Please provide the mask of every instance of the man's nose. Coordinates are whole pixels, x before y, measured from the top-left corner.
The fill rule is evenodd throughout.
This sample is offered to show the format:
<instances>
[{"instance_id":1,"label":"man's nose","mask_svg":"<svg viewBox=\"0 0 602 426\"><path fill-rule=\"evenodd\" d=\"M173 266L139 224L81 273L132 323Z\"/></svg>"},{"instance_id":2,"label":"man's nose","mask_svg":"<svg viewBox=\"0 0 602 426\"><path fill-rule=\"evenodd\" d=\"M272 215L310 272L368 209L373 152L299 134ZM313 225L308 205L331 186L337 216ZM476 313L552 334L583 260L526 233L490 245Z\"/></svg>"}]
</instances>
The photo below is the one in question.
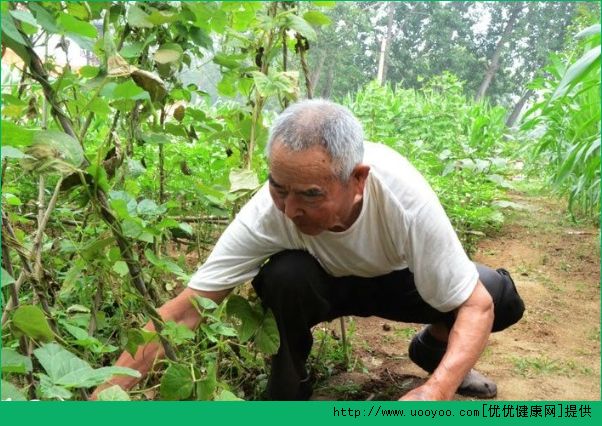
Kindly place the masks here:
<instances>
[{"instance_id":1,"label":"man's nose","mask_svg":"<svg viewBox=\"0 0 602 426\"><path fill-rule=\"evenodd\" d=\"M303 211L301 208L294 195L288 195L284 201L284 213L288 218L293 219L303 215Z\"/></svg>"}]
</instances>

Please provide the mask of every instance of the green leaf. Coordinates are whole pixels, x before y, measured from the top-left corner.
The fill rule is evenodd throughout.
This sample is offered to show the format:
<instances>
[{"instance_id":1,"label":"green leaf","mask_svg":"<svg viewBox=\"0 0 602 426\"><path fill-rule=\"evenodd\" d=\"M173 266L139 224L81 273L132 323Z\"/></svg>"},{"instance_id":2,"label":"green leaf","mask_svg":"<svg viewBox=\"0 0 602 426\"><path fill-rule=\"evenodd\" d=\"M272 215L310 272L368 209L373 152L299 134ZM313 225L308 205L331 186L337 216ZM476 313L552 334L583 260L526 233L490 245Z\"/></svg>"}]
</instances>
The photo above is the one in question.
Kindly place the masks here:
<instances>
[{"instance_id":1,"label":"green leaf","mask_svg":"<svg viewBox=\"0 0 602 426\"><path fill-rule=\"evenodd\" d=\"M180 15L173 11L166 11L154 10L151 14L146 17L147 21L155 25L160 25L168 23L172 23L177 21L180 19Z\"/></svg>"},{"instance_id":2,"label":"green leaf","mask_svg":"<svg viewBox=\"0 0 602 426\"><path fill-rule=\"evenodd\" d=\"M189 29L189 35L193 42L199 46L207 49L211 51L213 44L213 40L207 34L203 29L194 27Z\"/></svg>"},{"instance_id":3,"label":"green leaf","mask_svg":"<svg viewBox=\"0 0 602 426\"><path fill-rule=\"evenodd\" d=\"M31 145L34 136L38 129L29 129L19 126L12 122L4 120L2 120L1 129L2 149L7 146L22 147Z\"/></svg>"},{"instance_id":4,"label":"green leaf","mask_svg":"<svg viewBox=\"0 0 602 426\"><path fill-rule=\"evenodd\" d=\"M43 341L45 342L54 340L54 335L42 310L36 306L28 305L23 305L18 307L13 316L12 322L14 327L33 339Z\"/></svg>"},{"instance_id":5,"label":"green leaf","mask_svg":"<svg viewBox=\"0 0 602 426\"><path fill-rule=\"evenodd\" d=\"M60 30L53 15L40 5L33 2L28 2L27 4L28 8L32 11L35 16L37 23L49 33L59 33Z\"/></svg>"},{"instance_id":6,"label":"green leaf","mask_svg":"<svg viewBox=\"0 0 602 426\"><path fill-rule=\"evenodd\" d=\"M600 35L601 31L601 28L600 23L596 23L598 24L591 25L590 27L586 28L578 33L578 34L574 37L578 39L581 38L586 38L595 35Z\"/></svg>"},{"instance_id":7,"label":"green leaf","mask_svg":"<svg viewBox=\"0 0 602 426\"><path fill-rule=\"evenodd\" d=\"M187 223L178 223L178 228L180 229L190 236L194 235L194 231L192 227L192 226Z\"/></svg>"},{"instance_id":8,"label":"green leaf","mask_svg":"<svg viewBox=\"0 0 602 426\"><path fill-rule=\"evenodd\" d=\"M90 261L91 260L96 259L105 252L105 248L115 243L114 237L110 236L111 237L100 238L94 239L86 244L80 251L81 256L86 260Z\"/></svg>"},{"instance_id":9,"label":"green leaf","mask_svg":"<svg viewBox=\"0 0 602 426\"><path fill-rule=\"evenodd\" d=\"M94 180L95 185L99 187L105 192L109 192L110 186L107 173L105 169L102 165L92 164L85 169L91 175Z\"/></svg>"},{"instance_id":10,"label":"green leaf","mask_svg":"<svg viewBox=\"0 0 602 426\"><path fill-rule=\"evenodd\" d=\"M105 389L98 394L97 400L102 401L130 401L130 398L127 392L125 392L119 385L115 385Z\"/></svg>"},{"instance_id":11,"label":"green leaf","mask_svg":"<svg viewBox=\"0 0 602 426\"><path fill-rule=\"evenodd\" d=\"M7 204L13 206L19 206L23 204L19 197L15 196L15 195L10 193L4 192L2 196Z\"/></svg>"},{"instance_id":12,"label":"green leaf","mask_svg":"<svg viewBox=\"0 0 602 426\"><path fill-rule=\"evenodd\" d=\"M239 191L252 191L258 188L260 185L257 175L253 170L239 169L232 169L229 175L230 187L230 191L231 193Z\"/></svg>"},{"instance_id":13,"label":"green leaf","mask_svg":"<svg viewBox=\"0 0 602 426\"><path fill-rule=\"evenodd\" d=\"M183 51L180 45L173 43L163 44L155 53L154 60L161 64L165 64L174 62L178 62L182 57Z\"/></svg>"},{"instance_id":14,"label":"green leaf","mask_svg":"<svg viewBox=\"0 0 602 426\"><path fill-rule=\"evenodd\" d=\"M282 93L294 97L298 94L298 72L294 71L280 72L271 73L267 76L261 72L255 71L252 73L257 89L262 96L267 97L280 94Z\"/></svg>"},{"instance_id":15,"label":"green leaf","mask_svg":"<svg viewBox=\"0 0 602 426\"><path fill-rule=\"evenodd\" d=\"M133 358L136 353L139 346L144 345L158 338L158 334L156 332L143 329L130 329L127 333L127 342L125 347L128 352Z\"/></svg>"},{"instance_id":16,"label":"green leaf","mask_svg":"<svg viewBox=\"0 0 602 426\"><path fill-rule=\"evenodd\" d=\"M198 381L196 391L198 400L209 400L213 399L213 395L217 387L217 378L215 360L211 359L205 361L206 373L206 378Z\"/></svg>"},{"instance_id":17,"label":"green leaf","mask_svg":"<svg viewBox=\"0 0 602 426\"><path fill-rule=\"evenodd\" d=\"M253 309L246 299L237 295L231 295L228 300L226 307L226 311L229 316L238 318L240 321L240 325L238 328L239 340L243 343L249 340L257 331L262 321L262 315Z\"/></svg>"},{"instance_id":18,"label":"green leaf","mask_svg":"<svg viewBox=\"0 0 602 426\"><path fill-rule=\"evenodd\" d=\"M0 288L2 288L15 282L15 279L3 268L1 268L1 283Z\"/></svg>"},{"instance_id":19,"label":"green leaf","mask_svg":"<svg viewBox=\"0 0 602 426\"><path fill-rule=\"evenodd\" d=\"M114 99L148 100L150 100L149 93L142 88L137 85L133 80L129 79L129 80L117 85L113 92Z\"/></svg>"},{"instance_id":20,"label":"green leaf","mask_svg":"<svg viewBox=\"0 0 602 426\"><path fill-rule=\"evenodd\" d=\"M22 391L15 386L11 383L5 380L1 380L1 386L0 393L2 397L2 401L28 401L22 392Z\"/></svg>"},{"instance_id":21,"label":"green leaf","mask_svg":"<svg viewBox=\"0 0 602 426\"><path fill-rule=\"evenodd\" d=\"M571 87L582 81L584 77L594 70L600 68L600 62L601 46L597 46L589 50L572 65L567 70L555 91L551 99L553 100L566 94Z\"/></svg>"},{"instance_id":22,"label":"green leaf","mask_svg":"<svg viewBox=\"0 0 602 426\"><path fill-rule=\"evenodd\" d=\"M134 27L145 28L151 28L155 25L149 20L149 15L147 14L136 5L131 5L128 9L127 15L126 19L130 26Z\"/></svg>"},{"instance_id":23,"label":"green leaf","mask_svg":"<svg viewBox=\"0 0 602 426\"><path fill-rule=\"evenodd\" d=\"M137 207L137 212L139 215L153 217L165 213L166 210L165 207L159 207L154 200L144 199L140 201Z\"/></svg>"},{"instance_id":24,"label":"green leaf","mask_svg":"<svg viewBox=\"0 0 602 426\"><path fill-rule=\"evenodd\" d=\"M100 68L95 66L87 65L81 67L78 71L78 72L82 78L93 78L97 76L99 72Z\"/></svg>"},{"instance_id":25,"label":"green leaf","mask_svg":"<svg viewBox=\"0 0 602 426\"><path fill-rule=\"evenodd\" d=\"M126 43L119 52L120 55L124 58L137 58L140 54L143 48L144 48L144 44L141 42L132 42L130 43Z\"/></svg>"},{"instance_id":26,"label":"green leaf","mask_svg":"<svg viewBox=\"0 0 602 426\"><path fill-rule=\"evenodd\" d=\"M279 333L275 319L271 310L267 310L260 326L254 340L259 350L267 354L276 354L280 345L280 338Z\"/></svg>"},{"instance_id":27,"label":"green leaf","mask_svg":"<svg viewBox=\"0 0 602 426\"><path fill-rule=\"evenodd\" d=\"M167 369L162 378L160 386L160 394L162 399L167 400L183 400L189 398L192 393L194 383L189 366L178 364L172 364Z\"/></svg>"},{"instance_id":28,"label":"green leaf","mask_svg":"<svg viewBox=\"0 0 602 426\"><path fill-rule=\"evenodd\" d=\"M81 387L88 388L102 383L114 375L124 375L138 378L141 376L138 371L124 367L103 367L98 369L94 369L86 362L65 349L56 343L50 343L34 350L34 354L48 375L49 378L54 385L63 386L68 389Z\"/></svg>"},{"instance_id":29,"label":"green leaf","mask_svg":"<svg viewBox=\"0 0 602 426\"><path fill-rule=\"evenodd\" d=\"M147 132L142 135L143 140L148 143L155 144L161 144L170 143L171 141L168 137L163 134L159 133L151 132Z\"/></svg>"},{"instance_id":30,"label":"green leaf","mask_svg":"<svg viewBox=\"0 0 602 426\"><path fill-rule=\"evenodd\" d=\"M75 138L63 132L56 130L43 130L35 133L33 139L33 143L25 152L35 158L22 160L23 167L27 170L35 170L38 172L43 172L49 169L55 170L63 174L68 174L72 173L74 168L80 167L85 161L84 153L81 145Z\"/></svg>"},{"instance_id":31,"label":"green leaf","mask_svg":"<svg viewBox=\"0 0 602 426\"><path fill-rule=\"evenodd\" d=\"M324 25L330 25L332 21L329 17L322 13L318 11L309 11L304 14L303 17L306 21L313 25L321 26Z\"/></svg>"},{"instance_id":32,"label":"green leaf","mask_svg":"<svg viewBox=\"0 0 602 426\"><path fill-rule=\"evenodd\" d=\"M217 53L213 58L213 62L224 67L231 69L235 69L240 67L241 63L240 61L246 58L246 55L227 55L223 53Z\"/></svg>"},{"instance_id":33,"label":"green leaf","mask_svg":"<svg viewBox=\"0 0 602 426\"><path fill-rule=\"evenodd\" d=\"M223 390L215 397L215 401L242 401L244 400L240 398L235 395L231 392L227 390Z\"/></svg>"},{"instance_id":34,"label":"green leaf","mask_svg":"<svg viewBox=\"0 0 602 426\"><path fill-rule=\"evenodd\" d=\"M73 395L70 391L65 388L61 386L55 385L52 381L47 375L43 374L39 374L40 383L39 384L39 391L42 397L46 399L56 399L60 400L71 399Z\"/></svg>"},{"instance_id":35,"label":"green leaf","mask_svg":"<svg viewBox=\"0 0 602 426\"><path fill-rule=\"evenodd\" d=\"M23 37L16 27L12 17L8 14L2 14L1 19L1 31L3 37L8 37L20 44L27 47L27 41Z\"/></svg>"},{"instance_id":36,"label":"green leaf","mask_svg":"<svg viewBox=\"0 0 602 426\"><path fill-rule=\"evenodd\" d=\"M214 323L209 326L215 333L223 336L230 337L234 337L238 335L237 331L233 328L225 325L221 323Z\"/></svg>"},{"instance_id":37,"label":"green leaf","mask_svg":"<svg viewBox=\"0 0 602 426\"><path fill-rule=\"evenodd\" d=\"M167 321L163 330L161 334L170 338L171 341L176 345L180 345L190 340L195 338L196 334L191 330L183 324L179 324L173 321Z\"/></svg>"},{"instance_id":38,"label":"green leaf","mask_svg":"<svg viewBox=\"0 0 602 426\"><path fill-rule=\"evenodd\" d=\"M218 308L218 305L212 300L208 298L196 295L194 298L198 305L203 309L212 310Z\"/></svg>"},{"instance_id":39,"label":"green leaf","mask_svg":"<svg viewBox=\"0 0 602 426\"><path fill-rule=\"evenodd\" d=\"M88 105L88 109L93 112L100 116L106 117L111 111L111 109L109 105L104 99L97 97L92 100Z\"/></svg>"},{"instance_id":40,"label":"green leaf","mask_svg":"<svg viewBox=\"0 0 602 426\"><path fill-rule=\"evenodd\" d=\"M32 366L31 359L27 357L20 354L13 349L9 348L2 348L1 357L1 367L2 373L16 373L23 374L32 371Z\"/></svg>"},{"instance_id":41,"label":"green leaf","mask_svg":"<svg viewBox=\"0 0 602 426\"><path fill-rule=\"evenodd\" d=\"M286 15L286 25L290 28L294 30L306 38L310 41L316 41L317 37L316 33L309 23L302 18L296 15Z\"/></svg>"},{"instance_id":42,"label":"green leaf","mask_svg":"<svg viewBox=\"0 0 602 426\"><path fill-rule=\"evenodd\" d=\"M127 266L126 262L122 261L118 261L113 265L112 270L115 272L121 277L122 277L126 276L129 272L128 266Z\"/></svg>"},{"instance_id":43,"label":"green leaf","mask_svg":"<svg viewBox=\"0 0 602 426\"><path fill-rule=\"evenodd\" d=\"M96 38L98 35L97 29L93 25L88 22L79 19L69 14L61 13L58 18L58 22L60 26L64 29L66 33L70 33L79 35L85 37L92 38Z\"/></svg>"},{"instance_id":44,"label":"green leaf","mask_svg":"<svg viewBox=\"0 0 602 426\"><path fill-rule=\"evenodd\" d=\"M313 1L310 3L316 6L328 8L332 8L336 6L336 1Z\"/></svg>"},{"instance_id":45,"label":"green leaf","mask_svg":"<svg viewBox=\"0 0 602 426\"><path fill-rule=\"evenodd\" d=\"M22 22L24 22L34 26L37 26L37 22L33 15L27 10L11 10L10 13L14 19L16 19Z\"/></svg>"}]
</instances>

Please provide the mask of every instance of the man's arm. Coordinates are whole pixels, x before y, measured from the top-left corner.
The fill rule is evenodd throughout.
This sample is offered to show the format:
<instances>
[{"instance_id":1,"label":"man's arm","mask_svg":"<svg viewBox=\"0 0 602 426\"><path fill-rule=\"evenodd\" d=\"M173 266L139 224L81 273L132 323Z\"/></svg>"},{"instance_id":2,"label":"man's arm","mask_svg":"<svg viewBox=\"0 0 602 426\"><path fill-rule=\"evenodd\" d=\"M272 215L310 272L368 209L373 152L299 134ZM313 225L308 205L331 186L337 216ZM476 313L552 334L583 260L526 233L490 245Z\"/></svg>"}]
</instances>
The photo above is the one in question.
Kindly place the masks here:
<instances>
[{"instance_id":1,"label":"man's arm","mask_svg":"<svg viewBox=\"0 0 602 426\"><path fill-rule=\"evenodd\" d=\"M196 290L189 288L185 288L180 294L163 305L158 311L164 321L172 321L186 326L191 329L195 329L201 321L201 317L198 312L191 299L195 296L200 296L208 298L219 304L229 293L231 289L212 292ZM134 358L127 352L123 352L117 361L115 365L118 366L128 367L139 371L143 377L147 374L156 359L164 355L163 345L154 342L139 347ZM142 379L125 376L115 376L104 384L99 386L89 399L96 399L98 393L104 389L113 385L118 385L127 391ZM153 326L150 322L144 327L149 330L154 330Z\"/></svg>"},{"instance_id":2,"label":"man's arm","mask_svg":"<svg viewBox=\"0 0 602 426\"><path fill-rule=\"evenodd\" d=\"M479 280L471 295L457 310L456 320L450 332L447 350L442 360L427 382L404 395L400 400L451 400L464 378L475 364L485 347L492 327L494 317L493 302L491 296Z\"/></svg>"}]
</instances>

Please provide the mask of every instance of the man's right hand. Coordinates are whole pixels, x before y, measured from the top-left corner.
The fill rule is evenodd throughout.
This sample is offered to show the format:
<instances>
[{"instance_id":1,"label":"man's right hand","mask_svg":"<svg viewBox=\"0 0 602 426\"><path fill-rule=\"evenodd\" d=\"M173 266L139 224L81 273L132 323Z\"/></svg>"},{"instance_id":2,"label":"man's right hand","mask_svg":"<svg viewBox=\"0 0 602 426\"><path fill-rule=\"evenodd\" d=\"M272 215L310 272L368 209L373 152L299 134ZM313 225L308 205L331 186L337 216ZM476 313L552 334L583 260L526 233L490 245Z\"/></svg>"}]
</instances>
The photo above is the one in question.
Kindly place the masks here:
<instances>
[{"instance_id":1,"label":"man's right hand","mask_svg":"<svg viewBox=\"0 0 602 426\"><path fill-rule=\"evenodd\" d=\"M180 294L163 305L158 312L164 321L172 321L185 326L193 330L200 324L202 318L192 300L196 296L200 296L208 298L218 304L222 302L226 296L230 293L231 289L213 292L196 290L189 288L185 288ZM127 376L115 376L103 384L97 387L89 399L96 400L100 392L105 389L114 385L118 385L127 391L139 382L146 375L153 365L156 359L161 357L165 354L162 345L158 343L153 342L139 347L134 358L127 352L122 353L115 364L115 366L121 366L138 370L141 374L141 378L135 378ZM154 330L153 324L150 322L144 327L149 330Z\"/></svg>"}]
</instances>

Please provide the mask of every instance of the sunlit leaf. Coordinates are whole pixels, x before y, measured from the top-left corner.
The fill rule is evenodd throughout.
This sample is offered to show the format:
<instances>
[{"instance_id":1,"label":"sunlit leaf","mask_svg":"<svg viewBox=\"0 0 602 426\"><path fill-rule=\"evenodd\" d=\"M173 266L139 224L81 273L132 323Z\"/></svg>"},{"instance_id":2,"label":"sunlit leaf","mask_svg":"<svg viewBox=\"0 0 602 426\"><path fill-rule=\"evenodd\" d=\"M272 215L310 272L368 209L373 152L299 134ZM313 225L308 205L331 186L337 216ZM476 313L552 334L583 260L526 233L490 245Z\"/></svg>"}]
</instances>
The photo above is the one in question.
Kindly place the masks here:
<instances>
[{"instance_id":1,"label":"sunlit leaf","mask_svg":"<svg viewBox=\"0 0 602 426\"><path fill-rule=\"evenodd\" d=\"M20 354L13 349L9 348L2 348L1 357L1 369L3 373L16 373L23 374L32 371L32 364L30 358Z\"/></svg>"},{"instance_id":2,"label":"sunlit leaf","mask_svg":"<svg viewBox=\"0 0 602 426\"><path fill-rule=\"evenodd\" d=\"M96 38L98 35L97 29L93 25L88 22L79 19L71 15L72 14L61 13L58 18L58 22L60 26L64 29L66 33L71 33L90 38Z\"/></svg>"},{"instance_id":3,"label":"sunlit leaf","mask_svg":"<svg viewBox=\"0 0 602 426\"><path fill-rule=\"evenodd\" d=\"M149 20L149 15L147 14L141 9L133 4L129 6L126 19L129 25L133 27L146 28L151 28L155 25Z\"/></svg>"},{"instance_id":4,"label":"sunlit leaf","mask_svg":"<svg viewBox=\"0 0 602 426\"><path fill-rule=\"evenodd\" d=\"M300 17L296 15L286 15L286 23L289 27L297 32L306 38L311 41L315 41L317 39L317 35L315 31L312 27L307 21Z\"/></svg>"},{"instance_id":5,"label":"sunlit leaf","mask_svg":"<svg viewBox=\"0 0 602 426\"><path fill-rule=\"evenodd\" d=\"M3 37L8 37L21 45L26 46L27 42L19 32L16 27L12 17L8 14L2 14L1 18L1 28Z\"/></svg>"},{"instance_id":6,"label":"sunlit leaf","mask_svg":"<svg viewBox=\"0 0 602 426\"><path fill-rule=\"evenodd\" d=\"M42 310L36 306L30 305L20 305L14 313L12 320L13 326L28 336L35 340L46 341L54 340L54 335Z\"/></svg>"},{"instance_id":7,"label":"sunlit leaf","mask_svg":"<svg viewBox=\"0 0 602 426\"><path fill-rule=\"evenodd\" d=\"M2 120L1 128L2 148L3 149L7 146L21 147L28 146L32 143L34 135L39 130L35 129L30 129L17 125L12 122L6 120Z\"/></svg>"},{"instance_id":8,"label":"sunlit leaf","mask_svg":"<svg viewBox=\"0 0 602 426\"><path fill-rule=\"evenodd\" d=\"M310 12L306 12L303 16L303 20L304 19L311 24L320 26L329 25L330 25L332 21L329 17L322 13L318 11L308 11Z\"/></svg>"},{"instance_id":9,"label":"sunlit leaf","mask_svg":"<svg viewBox=\"0 0 602 426\"><path fill-rule=\"evenodd\" d=\"M242 401L242 399L238 397L231 392L227 390L223 390L215 397L215 401Z\"/></svg>"},{"instance_id":10,"label":"sunlit leaf","mask_svg":"<svg viewBox=\"0 0 602 426\"><path fill-rule=\"evenodd\" d=\"M68 388L91 387L102 383L114 375L124 375L134 377L140 377L139 371L124 367L102 367L94 370L87 362L79 358L56 343L50 343L34 350L34 354L48 375L53 384Z\"/></svg>"},{"instance_id":11,"label":"sunlit leaf","mask_svg":"<svg viewBox=\"0 0 602 426\"><path fill-rule=\"evenodd\" d=\"M99 401L130 401L130 398L127 392L125 392L119 385L115 385L105 389L98 394L97 399Z\"/></svg>"},{"instance_id":12,"label":"sunlit leaf","mask_svg":"<svg viewBox=\"0 0 602 426\"><path fill-rule=\"evenodd\" d=\"M154 57L155 61L161 64L165 64L178 61L182 58L183 51L180 45L173 43L169 43L161 46L155 53Z\"/></svg>"},{"instance_id":13,"label":"sunlit leaf","mask_svg":"<svg viewBox=\"0 0 602 426\"><path fill-rule=\"evenodd\" d=\"M597 46L589 50L572 65L567 70L561 81L553 94L552 99L553 100L567 93L568 89L581 81L586 75L595 70L600 70L600 61L601 47Z\"/></svg>"},{"instance_id":14,"label":"sunlit leaf","mask_svg":"<svg viewBox=\"0 0 602 426\"><path fill-rule=\"evenodd\" d=\"M35 15L36 21L43 28L50 33L59 33L60 30L53 15L49 12L43 7L35 2L28 2L27 6L33 13Z\"/></svg>"},{"instance_id":15,"label":"sunlit leaf","mask_svg":"<svg viewBox=\"0 0 602 426\"><path fill-rule=\"evenodd\" d=\"M254 171L250 170L242 169L232 169L229 175L230 187L230 192L245 191L252 191L256 189L260 186L259 181L257 175Z\"/></svg>"},{"instance_id":16,"label":"sunlit leaf","mask_svg":"<svg viewBox=\"0 0 602 426\"><path fill-rule=\"evenodd\" d=\"M11 383L2 379L1 382L1 386L0 393L2 397L2 401L25 401L27 400L23 393L23 391L19 389Z\"/></svg>"}]
</instances>

